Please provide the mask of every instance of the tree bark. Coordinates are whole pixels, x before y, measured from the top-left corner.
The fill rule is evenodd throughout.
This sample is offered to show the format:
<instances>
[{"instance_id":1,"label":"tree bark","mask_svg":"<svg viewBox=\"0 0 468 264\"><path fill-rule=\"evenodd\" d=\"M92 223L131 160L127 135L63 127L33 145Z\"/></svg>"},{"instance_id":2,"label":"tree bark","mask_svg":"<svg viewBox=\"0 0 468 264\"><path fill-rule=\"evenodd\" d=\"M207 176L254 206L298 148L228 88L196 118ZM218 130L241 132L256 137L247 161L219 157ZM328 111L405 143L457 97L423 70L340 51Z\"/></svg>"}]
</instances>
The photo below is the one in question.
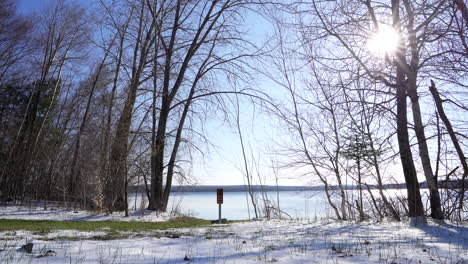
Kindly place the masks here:
<instances>
[{"instance_id":1,"label":"tree bark","mask_svg":"<svg viewBox=\"0 0 468 264\"><path fill-rule=\"evenodd\" d=\"M416 33L414 30L414 16L413 8L409 0L403 0L404 5L407 13L407 25L409 48L411 56L409 68L406 70L407 82L407 93L411 101L415 132L418 142L419 154L423 168L425 178L429 188L430 195L431 217L435 219L442 219L443 217L441 207L440 196L436 180L433 173L427 144L427 140L425 136L420 107L419 102L419 97L417 91L417 78L419 63L419 51L416 37Z\"/></svg>"},{"instance_id":2,"label":"tree bark","mask_svg":"<svg viewBox=\"0 0 468 264\"><path fill-rule=\"evenodd\" d=\"M215 25L220 17L229 6L229 2L223 3L216 12L215 9L219 2L215 1L205 6L207 8L206 13L198 27L194 30L195 34L191 40L183 59L177 74L175 76L175 81L171 85L171 75L173 75L172 69L174 65L173 54L176 49L176 38L182 22L187 18L181 18L181 13L185 8L185 1L176 1L173 25L171 31L171 35L168 44L161 35L159 36L165 51L164 75L163 79L161 99L161 107L154 147L151 154L152 170L153 168L151 183L151 198L149 206L149 210L156 210L165 211L163 183L165 165L164 163L166 139L166 130L172 103L180 88L184 79L190 63L200 46L204 44L210 32L212 32ZM166 189L171 187L166 180Z\"/></svg>"},{"instance_id":3,"label":"tree bark","mask_svg":"<svg viewBox=\"0 0 468 264\"><path fill-rule=\"evenodd\" d=\"M78 192L77 184L78 184L77 180L80 180L81 170L79 163L80 162L81 148L81 137L85 130L87 124L87 120L96 88L102 71L104 67L105 63L111 47L115 38L114 38L105 52L104 56L99 65L96 72L92 82L91 89L88 96L85 110L81 124L76 139L74 152L72 160L70 175L70 181L69 190L70 194L76 197L79 193ZM82 197L85 199L87 197Z\"/></svg>"},{"instance_id":4,"label":"tree bark","mask_svg":"<svg viewBox=\"0 0 468 264\"><path fill-rule=\"evenodd\" d=\"M468 175L468 165L466 161L466 157L465 156L458 140L451 124L444 110L443 106L443 102L438 92L434 82L431 79L431 85L429 89L434 99L440 118L442 119L458 155L461 163L464 170L462 178L460 195L459 199L459 207L460 211L463 207L463 204L466 186L465 187L465 182Z\"/></svg>"},{"instance_id":5,"label":"tree bark","mask_svg":"<svg viewBox=\"0 0 468 264\"><path fill-rule=\"evenodd\" d=\"M110 152L109 148L111 136L111 130L113 110L119 76L122 64L122 60L124 49L125 36L127 32L128 26L129 21L130 23L131 15L122 28L117 27L116 29L119 36L119 40L118 55L116 59L116 65L112 82L112 86L109 104L107 106L107 113L102 150L100 164L100 175L98 185L98 201L100 209L104 209L102 208L105 207L104 202L105 197L104 193L107 185L111 183L109 167L110 157Z\"/></svg>"},{"instance_id":6,"label":"tree bark","mask_svg":"<svg viewBox=\"0 0 468 264\"><path fill-rule=\"evenodd\" d=\"M424 216L424 212L421 198L419 185L411 151L409 141L406 102L406 90L404 84L399 84L397 90L397 134L400 153L400 157L403 169L407 189L408 203L408 216L413 217Z\"/></svg>"},{"instance_id":7,"label":"tree bark","mask_svg":"<svg viewBox=\"0 0 468 264\"><path fill-rule=\"evenodd\" d=\"M467 27L468 29L468 9L466 5L463 0L454 0L455 3L462 14L463 19L464 17L465 23L465 27Z\"/></svg>"},{"instance_id":8,"label":"tree bark","mask_svg":"<svg viewBox=\"0 0 468 264\"><path fill-rule=\"evenodd\" d=\"M407 75L411 77L408 79L408 94L411 100L412 109L415 131L416 136L418 141L419 154L423 168L424 173L429 190L430 198L431 213L431 217L435 219L443 219L443 214L441 208L441 201L436 179L435 178L432 170L430 158L427 144L427 140L424 131L424 126L422 122L419 100L416 89L416 80L415 73Z\"/></svg>"},{"instance_id":9,"label":"tree bark","mask_svg":"<svg viewBox=\"0 0 468 264\"><path fill-rule=\"evenodd\" d=\"M127 181L127 158L129 150L128 141L132 119L133 110L136 99L137 92L140 82L141 75L146 65L146 61L149 50L154 40L152 32L155 25L155 20L154 18L149 26L144 23L145 17L145 5L143 1L139 18L138 32L134 49L132 72L130 84L128 88L128 95L122 112L117 125L117 130L111 147L110 162L110 170L109 183L105 185L104 196L104 203L106 208L112 211L126 211L128 206L125 197ZM145 28L147 30L145 35L144 33Z\"/></svg>"},{"instance_id":10,"label":"tree bark","mask_svg":"<svg viewBox=\"0 0 468 264\"><path fill-rule=\"evenodd\" d=\"M407 189L408 205L408 217L424 217L424 212L417 175L413 160L409 139L407 113L407 89L405 77L405 70L408 68L406 62L405 53L405 49L401 44L396 51L395 65L396 67L396 79L397 123L397 135L401 161ZM401 32L401 29L399 13L399 0L392 0L392 6L393 24L394 28Z\"/></svg>"}]
</instances>

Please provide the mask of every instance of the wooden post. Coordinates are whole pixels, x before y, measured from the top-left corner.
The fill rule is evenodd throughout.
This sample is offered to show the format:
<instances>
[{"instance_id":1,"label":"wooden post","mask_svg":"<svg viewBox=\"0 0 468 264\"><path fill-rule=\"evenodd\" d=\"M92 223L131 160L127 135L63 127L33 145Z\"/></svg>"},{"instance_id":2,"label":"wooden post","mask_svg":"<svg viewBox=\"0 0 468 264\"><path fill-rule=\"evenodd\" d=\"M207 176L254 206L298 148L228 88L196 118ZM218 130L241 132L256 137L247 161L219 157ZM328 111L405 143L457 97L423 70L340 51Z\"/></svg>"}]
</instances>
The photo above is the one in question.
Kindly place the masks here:
<instances>
[{"instance_id":1,"label":"wooden post","mask_svg":"<svg viewBox=\"0 0 468 264\"><path fill-rule=\"evenodd\" d=\"M221 224L222 222L222 214L221 212L223 200L223 190L222 188L218 188L217 191L217 202L219 206L219 214L218 223Z\"/></svg>"}]
</instances>

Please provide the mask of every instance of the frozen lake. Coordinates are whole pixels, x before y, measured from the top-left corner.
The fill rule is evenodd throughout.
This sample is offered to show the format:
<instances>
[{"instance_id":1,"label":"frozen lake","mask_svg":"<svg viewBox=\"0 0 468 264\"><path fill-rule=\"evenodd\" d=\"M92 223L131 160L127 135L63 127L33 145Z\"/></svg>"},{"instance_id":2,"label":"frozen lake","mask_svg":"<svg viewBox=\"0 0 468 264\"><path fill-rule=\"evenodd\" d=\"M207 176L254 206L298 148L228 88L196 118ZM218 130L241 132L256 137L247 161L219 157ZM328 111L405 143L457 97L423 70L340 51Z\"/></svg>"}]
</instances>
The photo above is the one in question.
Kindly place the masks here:
<instances>
[{"instance_id":1,"label":"frozen lake","mask_svg":"<svg viewBox=\"0 0 468 264\"><path fill-rule=\"evenodd\" d=\"M307 219L320 218L329 216L334 217L334 214L328 205L325 195L323 191L308 191L304 192L284 191L279 191L280 209L294 218ZM177 210L183 213L199 218L212 220L218 218L218 205L216 202L216 192L175 192L171 194L168 211ZM222 206L222 217L232 220L242 220L256 217L249 200L249 208L247 207L246 196L247 192L224 192L224 202ZM129 195L129 208L134 209L145 208L147 200L145 195L142 203L142 194L137 194L133 193ZM277 192L265 192L273 205L277 206ZM256 193L260 207L264 206L263 199L261 193ZM348 195L357 195L357 191L348 191ZM400 192L405 192L402 190L392 190L391 193Z\"/></svg>"}]
</instances>

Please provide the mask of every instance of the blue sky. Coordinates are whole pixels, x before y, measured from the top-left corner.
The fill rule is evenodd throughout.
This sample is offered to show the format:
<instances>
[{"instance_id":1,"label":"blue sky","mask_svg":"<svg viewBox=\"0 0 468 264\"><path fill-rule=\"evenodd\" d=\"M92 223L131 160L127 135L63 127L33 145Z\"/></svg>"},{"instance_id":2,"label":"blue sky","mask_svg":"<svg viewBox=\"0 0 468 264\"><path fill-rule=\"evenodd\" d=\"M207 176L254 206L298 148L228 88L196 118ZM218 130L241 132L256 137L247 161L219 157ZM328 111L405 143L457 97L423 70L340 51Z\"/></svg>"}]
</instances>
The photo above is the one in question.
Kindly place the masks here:
<instances>
[{"instance_id":1,"label":"blue sky","mask_svg":"<svg viewBox=\"0 0 468 264\"><path fill-rule=\"evenodd\" d=\"M228 126L224 121L221 113L218 117L216 113L210 115L205 128L206 135L214 146L203 155L194 155L190 171L197 183L201 185L231 185L244 184L243 169L243 158L236 128ZM275 148L274 143L290 140L292 135L287 133L274 119L263 113L258 109L254 110L248 100L241 100L241 125L248 159L254 158L261 163L263 176L268 177L266 184L275 184L273 172L269 167L271 163L271 158L280 158L271 154L271 147ZM257 14L249 14L246 19L245 28L249 33L247 37L254 42L261 43L272 30L271 26ZM279 185L302 185L310 183L313 179L312 185L317 185L316 179L309 176L298 178L298 175L302 175L306 172L302 170L297 171L289 169L280 171ZM26 15L32 12L41 12L50 2L58 0L17 0L19 13ZM269 96L282 99L280 88L275 84L260 77L249 85L260 87L262 91L268 91ZM99 4L99 0L64 0L82 4L86 6ZM391 166L390 170L394 171L398 174L402 169ZM249 164L252 168L256 166Z\"/></svg>"},{"instance_id":2,"label":"blue sky","mask_svg":"<svg viewBox=\"0 0 468 264\"><path fill-rule=\"evenodd\" d=\"M30 12L33 11L40 9L40 7L45 4L47 0L18 0L17 3L17 5L18 11L25 14Z\"/></svg>"},{"instance_id":3,"label":"blue sky","mask_svg":"<svg viewBox=\"0 0 468 264\"><path fill-rule=\"evenodd\" d=\"M199 184L208 185L227 185L244 184L244 180L240 169L243 169L242 154L237 133L235 127L230 127L223 123L221 117L209 120L207 124L208 136L215 146L203 159L200 157L195 157L192 172ZM276 133L269 124L271 120L260 114L257 109L255 115L251 113L253 109L246 102L241 108L242 131L249 156L251 156L250 149L254 152L255 160L266 156L261 154L261 149L265 149L266 145L270 143L268 139L271 135ZM268 32L269 26L266 22L259 19L258 15L251 15L247 17L247 29L252 39L259 42ZM56 0L17 0L18 12L22 14L27 15L33 12L41 12L50 2ZM291 179L280 180L280 184L287 185L299 185L303 182ZM85 5L92 5L99 2L96 0L72 0ZM271 180L268 184L274 184L274 179ZM270 163L267 158L264 163Z\"/></svg>"},{"instance_id":4,"label":"blue sky","mask_svg":"<svg viewBox=\"0 0 468 264\"><path fill-rule=\"evenodd\" d=\"M28 14L30 12L35 11L39 11L51 1L54 1L52 0L16 0L17 2L18 11L24 14ZM94 3L92 2L97 2L97 0L96 1L90 0L72 0L75 2L79 2L85 5L89 5Z\"/></svg>"},{"instance_id":5,"label":"blue sky","mask_svg":"<svg viewBox=\"0 0 468 264\"><path fill-rule=\"evenodd\" d=\"M222 116L213 115L217 118L212 118L206 123L207 135L210 140L216 147L202 159L196 155L193 165L192 172L199 184L220 185L244 184L242 173L239 168L243 169L241 149L239 143L239 139L234 127L230 127L223 123ZM252 151L256 159L263 158L262 162L266 165L269 161L269 157L267 153L267 147L274 140L282 139L281 135L288 139L292 136L278 130L282 129L269 117L257 111L255 115L252 114L252 107L245 99L242 108L242 130L248 151L248 156L251 156L250 151ZM247 16L246 27L249 32L248 38L256 42L260 42L269 31L271 29L268 24L257 15L255 14ZM18 9L20 13L26 15L31 12L41 12L48 3L55 0L16 0L18 4ZM282 171L283 178L279 181L281 185L300 185L309 181L309 179L298 180L294 177L300 173L292 171ZM260 77L253 86L260 86L262 90L277 98L281 98L278 87L270 82L264 80ZM401 167L397 162L388 168L396 178L401 182ZM99 4L99 0L64 0L79 3L86 6ZM274 179L271 179L267 184L274 184ZM271 171L266 169L265 173L269 173L271 177ZM414 155L415 162L418 158L417 155ZM421 105L431 105L426 102Z\"/></svg>"}]
</instances>

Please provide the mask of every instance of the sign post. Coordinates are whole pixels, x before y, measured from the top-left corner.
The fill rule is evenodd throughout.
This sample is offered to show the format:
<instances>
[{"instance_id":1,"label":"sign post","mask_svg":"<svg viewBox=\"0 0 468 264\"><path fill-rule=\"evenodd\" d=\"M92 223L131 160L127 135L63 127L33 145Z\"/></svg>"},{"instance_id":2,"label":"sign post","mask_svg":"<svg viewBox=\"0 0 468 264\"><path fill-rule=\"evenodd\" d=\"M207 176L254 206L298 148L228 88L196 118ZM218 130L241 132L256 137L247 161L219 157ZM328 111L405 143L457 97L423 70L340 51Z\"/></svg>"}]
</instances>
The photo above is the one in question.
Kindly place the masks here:
<instances>
[{"instance_id":1,"label":"sign post","mask_svg":"<svg viewBox=\"0 0 468 264\"><path fill-rule=\"evenodd\" d=\"M218 188L217 191L217 203L219 206L219 216L218 223L221 224L222 222L221 207L223 203L223 190L222 188Z\"/></svg>"}]
</instances>

